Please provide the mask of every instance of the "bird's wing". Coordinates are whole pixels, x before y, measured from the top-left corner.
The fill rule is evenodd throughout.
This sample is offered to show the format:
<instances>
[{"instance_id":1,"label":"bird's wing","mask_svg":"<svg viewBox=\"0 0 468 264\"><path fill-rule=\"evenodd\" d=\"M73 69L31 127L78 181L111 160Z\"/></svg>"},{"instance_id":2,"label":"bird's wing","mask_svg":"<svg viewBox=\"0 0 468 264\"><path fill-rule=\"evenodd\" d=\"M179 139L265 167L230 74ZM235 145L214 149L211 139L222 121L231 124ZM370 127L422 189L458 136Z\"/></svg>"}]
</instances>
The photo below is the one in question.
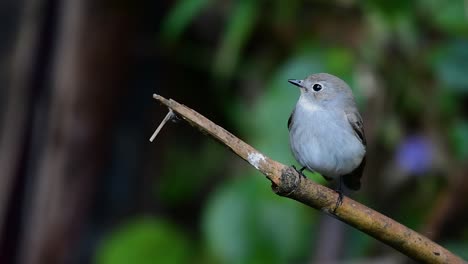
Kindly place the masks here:
<instances>
[{"instance_id":1,"label":"bird's wing","mask_svg":"<svg viewBox=\"0 0 468 264\"><path fill-rule=\"evenodd\" d=\"M289 118L288 119L288 124L287 122L288 130L291 130L291 128L293 124L293 116L295 112L295 109L294 109L291 114Z\"/></svg>"},{"instance_id":2,"label":"bird's wing","mask_svg":"<svg viewBox=\"0 0 468 264\"><path fill-rule=\"evenodd\" d=\"M347 112L346 115L347 118L356 135L360 140L363 145L366 146L367 144L364 131L362 118L361 117L358 112L352 111L354 112Z\"/></svg>"},{"instance_id":3,"label":"bird's wing","mask_svg":"<svg viewBox=\"0 0 468 264\"><path fill-rule=\"evenodd\" d=\"M360 180L362 176L366 161L366 156L364 156L359 166L353 171L349 174L343 176L343 180L345 185L349 188L355 190L359 190L361 185ZM347 112L346 115L348 120L356 135L360 140L365 147L367 144L364 132L362 119L358 112L353 111L351 112Z\"/></svg>"}]
</instances>

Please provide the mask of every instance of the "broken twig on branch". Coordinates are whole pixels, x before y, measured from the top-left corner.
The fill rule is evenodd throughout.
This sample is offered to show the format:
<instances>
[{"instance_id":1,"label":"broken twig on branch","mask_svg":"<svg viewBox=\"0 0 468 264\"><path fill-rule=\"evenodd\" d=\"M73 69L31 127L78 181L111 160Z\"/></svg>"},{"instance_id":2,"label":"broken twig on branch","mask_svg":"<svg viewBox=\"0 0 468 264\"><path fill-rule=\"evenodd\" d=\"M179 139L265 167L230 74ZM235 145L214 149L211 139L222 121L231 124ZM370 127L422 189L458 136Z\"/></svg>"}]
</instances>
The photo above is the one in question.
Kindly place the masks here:
<instances>
[{"instance_id":1,"label":"broken twig on branch","mask_svg":"<svg viewBox=\"0 0 468 264\"><path fill-rule=\"evenodd\" d=\"M168 121L174 117L174 114L172 110L170 108L169 111L163 120L152 135L149 140L151 142L153 142L156 137L162 128Z\"/></svg>"},{"instance_id":2,"label":"broken twig on branch","mask_svg":"<svg viewBox=\"0 0 468 264\"><path fill-rule=\"evenodd\" d=\"M332 190L303 177L294 169L271 159L192 109L180 104L173 100L154 94L153 97L190 124L229 148L240 157L245 160L262 173L271 181L273 190L276 194L290 198L334 216L336 218L364 232L399 251L411 258L426 263L465 263L462 259L441 246L422 235L399 223L347 197L343 197L343 202L338 208L334 207L339 194ZM167 121L170 112L166 117L163 122ZM157 131L164 125L162 123Z\"/></svg>"}]
</instances>

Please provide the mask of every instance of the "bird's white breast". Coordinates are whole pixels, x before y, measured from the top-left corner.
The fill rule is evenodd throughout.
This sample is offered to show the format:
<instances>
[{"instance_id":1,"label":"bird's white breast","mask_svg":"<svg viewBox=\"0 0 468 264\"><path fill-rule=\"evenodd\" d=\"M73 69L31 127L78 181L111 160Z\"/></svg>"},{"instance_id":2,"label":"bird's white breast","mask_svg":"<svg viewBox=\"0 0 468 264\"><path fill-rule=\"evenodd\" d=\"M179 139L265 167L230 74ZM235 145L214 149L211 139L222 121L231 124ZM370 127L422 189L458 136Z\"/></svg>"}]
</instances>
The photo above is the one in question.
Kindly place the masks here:
<instances>
[{"instance_id":1,"label":"bird's white breast","mask_svg":"<svg viewBox=\"0 0 468 264\"><path fill-rule=\"evenodd\" d=\"M365 154L365 148L358 137L357 137L348 121L344 111L327 110L320 106L309 102L300 97L293 116L293 122L289 132L290 138L290 146L295 157L301 165L306 167L310 170L316 171L327 177L337 177L352 172L361 162Z\"/></svg>"}]
</instances>

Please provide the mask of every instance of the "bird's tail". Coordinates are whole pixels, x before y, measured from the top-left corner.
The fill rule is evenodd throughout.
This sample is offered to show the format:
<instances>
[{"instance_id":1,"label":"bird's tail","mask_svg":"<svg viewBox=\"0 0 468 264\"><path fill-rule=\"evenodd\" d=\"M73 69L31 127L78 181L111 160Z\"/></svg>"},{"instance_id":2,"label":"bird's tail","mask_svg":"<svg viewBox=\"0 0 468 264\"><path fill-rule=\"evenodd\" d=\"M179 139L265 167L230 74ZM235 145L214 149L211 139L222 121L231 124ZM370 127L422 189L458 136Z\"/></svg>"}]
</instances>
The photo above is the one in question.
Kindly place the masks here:
<instances>
[{"instance_id":1,"label":"bird's tail","mask_svg":"<svg viewBox=\"0 0 468 264\"><path fill-rule=\"evenodd\" d=\"M342 177L344 185L348 188L356 191L360 189L361 187L361 179L366 161L366 158L364 157L360 165L352 172L350 174L344 175Z\"/></svg>"},{"instance_id":2,"label":"bird's tail","mask_svg":"<svg viewBox=\"0 0 468 264\"><path fill-rule=\"evenodd\" d=\"M343 182L346 187L355 191L359 190L361 186L360 177L358 177L352 174L342 175L343 179Z\"/></svg>"}]
</instances>

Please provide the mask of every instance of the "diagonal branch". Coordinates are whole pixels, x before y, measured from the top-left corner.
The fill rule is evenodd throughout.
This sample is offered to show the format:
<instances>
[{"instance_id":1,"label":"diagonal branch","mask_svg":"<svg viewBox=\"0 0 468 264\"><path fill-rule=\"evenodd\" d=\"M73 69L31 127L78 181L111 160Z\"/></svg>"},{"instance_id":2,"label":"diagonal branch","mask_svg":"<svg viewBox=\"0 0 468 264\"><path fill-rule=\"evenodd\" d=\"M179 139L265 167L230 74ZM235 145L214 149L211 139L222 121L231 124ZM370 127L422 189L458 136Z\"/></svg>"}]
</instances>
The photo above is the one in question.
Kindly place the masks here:
<instances>
[{"instance_id":1,"label":"diagonal branch","mask_svg":"<svg viewBox=\"0 0 468 264\"><path fill-rule=\"evenodd\" d=\"M302 177L292 168L271 159L195 111L171 99L167 99L154 93L153 97L190 124L228 147L240 157L248 162L267 177L272 183L272 189L276 194L290 198L329 214L342 221L366 233L410 257L415 260L427 263L465 263L462 259L441 246L422 235L395 221L345 196L342 205L335 209L335 205L338 195L335 191Z\"/></svg>"}]
</instances>

